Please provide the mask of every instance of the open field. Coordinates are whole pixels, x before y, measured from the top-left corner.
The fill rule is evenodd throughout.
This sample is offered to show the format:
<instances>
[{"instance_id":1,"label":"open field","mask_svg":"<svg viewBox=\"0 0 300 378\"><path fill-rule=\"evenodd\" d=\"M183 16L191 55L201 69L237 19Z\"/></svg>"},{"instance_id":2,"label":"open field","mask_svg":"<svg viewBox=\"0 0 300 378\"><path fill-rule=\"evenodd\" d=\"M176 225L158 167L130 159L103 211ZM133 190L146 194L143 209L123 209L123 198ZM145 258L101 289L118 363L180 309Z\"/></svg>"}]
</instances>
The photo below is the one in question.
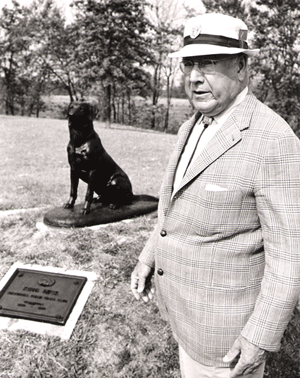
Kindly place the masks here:
<instances>
[{"instance_id":1,"label":"open field","mask_svg":"<svg viewBox=\"0 0 300 378\"><path fill-rule=\"evenodd\" d=\"M0 127L1 133L0 142L1 154L0 171L1 175L0 190L0 210L62 205L69 197L69 168L66 150L69 136L67 122L66 120L39 119L24 117L8 117L0 115ZM135 194L149 194L157 196L165 167L171 150L176 140L176 136L141 131L128 127L119 127L114 124L112 129L107 129L99 122L95 122L95 128L98 132L103 144L107 151L121 166L130 177ZM86 187L82 183L78 201L83 200Z\"/></svg>"},{"instance_id":2,"label":"open field","mask_svg":"<svg viewBox=\"0 0 300 378\"><path fill-rule=\"evenodd\" d=\"M192 107L187 99L172 98L169 116L168 133L176 134L181 124L190 117L193 112ZM63 119L65 116L67 107L70 101L69 97L64 95L50 95L42 97L46 107L40 113L40 118L52 118ZM150 120L152 116L152 109L151 100L137 96L132 99L132 106L135 110L132 122L140 127L144 129L150 128ZM156 130L163 130L164 119L159 110L156 119ZM158 106L167 106L167 98L161 97L158 102ZM96 105L99 99L92 97L87 100Z\"/></svg>"},{"instance_id":3,"label":"open field","mask_svg":"<svg viewBox=\"0 0 300 378\"><path fill-rule=\"evenodd\" d=\"M0 331L0 377L11 378L174 378L180 377L177 355L177 348L167 324L160 319L155 300L147 305L135 301L130 292L129 285L130 275L137 258L156 222L156 213L131 220L93 229L37 229L36 224L45 212L54 207L61 206L69 197L69 167L67 161L66 147L68 140L67 120L60 120L0 116L0 251L1 255L0 280L16 260L26 264L35 264L94 272L98 275L98 279L69 341L63 341L56 337L43 336L23 331L12 332ZM113 129L105 129L103 124L95 121L95 127L101 138L104 146L130 177L135 194L147 194L157 196L167 162L176 140L174 135L149 132L113 125ZM284 338L281 352L269 356L265 377L274 378L299 378L300 342L300 314L296 311ZM81 182L78 203L83 201L86 186Z\"/></svg>"}]
</instances>

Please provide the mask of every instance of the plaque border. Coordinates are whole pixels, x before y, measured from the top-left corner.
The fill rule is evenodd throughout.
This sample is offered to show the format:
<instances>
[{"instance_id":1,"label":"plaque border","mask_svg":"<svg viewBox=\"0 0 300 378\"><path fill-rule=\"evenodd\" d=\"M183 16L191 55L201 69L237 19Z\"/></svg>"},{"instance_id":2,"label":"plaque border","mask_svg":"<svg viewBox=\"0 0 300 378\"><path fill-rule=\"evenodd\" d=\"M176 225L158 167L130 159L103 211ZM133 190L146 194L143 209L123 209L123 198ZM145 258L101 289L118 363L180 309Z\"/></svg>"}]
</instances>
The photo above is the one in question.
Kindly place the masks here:
<instances>
[{"instance_id":1,"label":"plaque border","mask_svg":"<svg viewBox=\"0 0 300 378\"><path fill-rule=\"evenodd\" d=\"M36 270L41 270L46 272L68 274L82 276L87 278L87 281L65 325L64 326L18 318L2 317L0 319L0 330L15 331L26 331L46 336L58 337L63 340L69 340L72 334L77 322L92 291L95 283L98 279L98 275L94 272L88 271L83 271L51 266L34 264L26 264L18 261L12 264L0 280L0 290L2 290L6 283L17 268L22 268Z\"/></svg>"},{"instance_id":2,"label":"plaque border","mask_svg":"<svg viewBox=\"0 0 300 378\"><path fill-rule=\"evenodd\" d=\"M6 284L0 291L0 320L2 316L6 317L30 320L48 323L59 325L65 325L81 293L83 288L87 281L87 278L83 276L77 276L69 274L57 273L43 271L39 270L24 268L16 268ZM74 296L71 297L70 303L66 306L64 314L60 314L56 317L40 313L41 314L36 314L33 312L26 312L21 310L16 314L16 310L1 308L1 298L5 295L11 284L17 276L22 273L32 273L36 275L40 274L45 275L63 278L78 280L82 282L82 283Z\"/></svg>"}]
</instances>

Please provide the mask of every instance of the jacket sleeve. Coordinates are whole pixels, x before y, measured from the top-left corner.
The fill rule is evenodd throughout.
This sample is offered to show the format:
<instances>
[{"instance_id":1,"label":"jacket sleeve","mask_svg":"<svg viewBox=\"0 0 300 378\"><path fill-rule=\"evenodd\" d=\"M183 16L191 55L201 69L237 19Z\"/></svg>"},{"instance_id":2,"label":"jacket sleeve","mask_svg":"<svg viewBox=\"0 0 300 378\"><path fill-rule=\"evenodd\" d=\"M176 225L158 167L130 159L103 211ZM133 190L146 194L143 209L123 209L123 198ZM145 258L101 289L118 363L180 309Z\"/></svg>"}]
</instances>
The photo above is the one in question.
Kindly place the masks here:
<instances>
[{"instance_id":1,"label":"jacket sleeve","mask_svg":"<svg viewBox=\"0 0 300 378\"><path fill-rule=\"evenodd\" d=\"M300 160L300 142L290 130L270 141L269 146L258 176L255 191L257 209L261 224L265 251L265 269L260 292L253 312L241 333L249 341L265 350L274 351L279 349L281 339L291 316L300 294Z\"/></svg>"}]
</instances>

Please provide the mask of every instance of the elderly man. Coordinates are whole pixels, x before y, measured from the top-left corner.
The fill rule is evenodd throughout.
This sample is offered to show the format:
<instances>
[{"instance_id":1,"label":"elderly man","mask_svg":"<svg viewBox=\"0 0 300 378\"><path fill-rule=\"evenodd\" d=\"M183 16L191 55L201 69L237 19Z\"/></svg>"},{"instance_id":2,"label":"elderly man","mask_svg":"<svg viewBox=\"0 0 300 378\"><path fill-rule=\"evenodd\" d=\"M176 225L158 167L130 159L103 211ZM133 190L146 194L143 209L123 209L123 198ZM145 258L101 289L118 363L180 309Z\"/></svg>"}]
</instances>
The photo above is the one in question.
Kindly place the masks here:
<instances>
[{"instance_id":1,"label":"elderly man","mask_svg":"<svg viewBox=\"0 0 300 378\"><path fill-rule=\"evenodd\" d=\"M188 21L185 30L184 47L171 56L183 58L180 66L185 78L186 93L197 112L179 131L178 143L171 157L162 186L159 207L158 224L141 254L131 277L131 286L134 296L147 302L152 297L151 278L154 273L159 307L164 318L170 321L173 333L179 344L180 364L183 377L262 377L266 351L276 351L296 303L300 290L300 143L287 123L269 108L257 100L248 88L248 58L256 55L259 51L249 49L247 41L247 27L241 20L218 14L204 14Z\"/></svg>"}]
</instances>

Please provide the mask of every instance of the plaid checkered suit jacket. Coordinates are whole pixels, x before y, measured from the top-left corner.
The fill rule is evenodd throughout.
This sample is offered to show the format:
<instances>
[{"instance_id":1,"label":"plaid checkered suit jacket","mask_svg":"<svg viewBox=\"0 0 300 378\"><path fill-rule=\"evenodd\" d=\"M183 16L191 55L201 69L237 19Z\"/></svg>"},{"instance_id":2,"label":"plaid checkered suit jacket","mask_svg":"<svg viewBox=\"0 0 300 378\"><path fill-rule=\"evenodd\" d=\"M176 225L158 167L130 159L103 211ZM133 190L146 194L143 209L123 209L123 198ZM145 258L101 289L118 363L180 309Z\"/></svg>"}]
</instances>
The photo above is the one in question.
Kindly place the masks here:
<instances>
[{"instance_id":1,"label":"plaid checkered suit jacket","mask_svg":"<svg viewBox=\"0 0 300 378\"><path fill-rule=\"evenodd\" d=\"M195 116L184 124L179 132L178 142L170 160L161 190L157 225L140 256L140 261L155 268L155 278L159 308L164 318L170 321L175 338L192 358L206 365L227 366L222 359L240 333L251 342L269 351L276 351L300 294L300 142L286 122L252 95L248 94L205 148L172 197L172 185L178 160L195 120Z\"/></svg>"}]
</instances>

